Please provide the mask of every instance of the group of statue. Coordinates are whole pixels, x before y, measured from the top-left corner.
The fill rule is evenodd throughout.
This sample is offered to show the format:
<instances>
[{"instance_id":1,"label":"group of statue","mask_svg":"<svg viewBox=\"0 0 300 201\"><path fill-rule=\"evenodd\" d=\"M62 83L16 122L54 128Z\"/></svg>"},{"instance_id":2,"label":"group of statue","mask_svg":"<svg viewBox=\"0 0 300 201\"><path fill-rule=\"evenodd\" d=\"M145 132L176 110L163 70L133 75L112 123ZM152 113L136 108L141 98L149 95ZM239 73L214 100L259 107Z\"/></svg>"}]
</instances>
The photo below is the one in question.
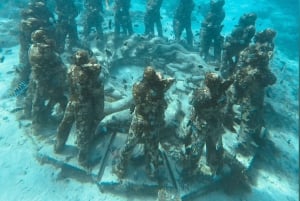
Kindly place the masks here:
<instances>
[{"instance_id":1,"label":"group of statue","mask_svg":"<svg viewBox=\"0 0 300 201\"><path fill-rule=\"evenodd\" d=\"M264 89L276 82L276 78L268 66L274 50L273 40L276 35L275 30L269 29L256 33L255 26L256 14L252 13L244 14L239 20L238 24L229 36L223 37L221 33L223 26L222 22L225 17L224 0L210 0L210 9L201 25L200 38L200 56L208 63L212 63L220 66L220 73L210 72L205 75L204 85L194 90L191 101L191 115L184 141L186 149L185 155L184 170L186 174L193 175L197 169L197 164L206 144L206 160L209 167L216 173L222 168L223 156L222 136L225 128L238 133L241 151L244 155L255 144L259 146L261 142L260 133L263 126L263 113ZM18 72L18 80L28 82L29 86L24 103L24 112L25 118L31 118L33 132L38 135L40 131L50 121L51 114L58 105L63 112L63 117L58 126L54 149L56 153L62 153L74 122L76 125L77 144L79 151L78 160L81 165L88 166L88 160L90 144L95 137L95 131L98 124L104 117L104 88L103 83L99 78L101 67L97 60L80 40L77 29L76 18L79 13L73 0L56 0L55 16L48 8L45 0L31 0L27 7L22 12L22 17L20 25L20 65ZM144 144L146 171L150 178L154 178L158 175L160 130L164 125L164 112L168 106L164 96L176 79L166 78L153 67L149 66L144 69L143 79L133 86L132 92L134 101L134 110L127 141L121 152L120 159L113 170L121 179L125 176L130 156L136 144L140 143ZM86 41L94 26L98 40L104 40L105 33L102 24L105 19L102 0L84 0L83 37ZM193 35L191 25L191 16L194 6L193 0L180 0L175 12L173 24L175 39L175 43L180 43L182 32L186 29L187 47L193 47ZM130 12L130 0L114 0L114 38L119 40L134 34ZM147 0L144 22L146 36L155 37L154 29L156 24L157 37L164 37L162 27L160 11L162 0ZM73 60L70 66L66 67L61 59L60 54L66 51L72 51L73 46L79 48L72 56ZM240 105L241 114L240 129L236 132L233 126L235 113L233 109L234 104Z\"/></svg>"}]
</instances>

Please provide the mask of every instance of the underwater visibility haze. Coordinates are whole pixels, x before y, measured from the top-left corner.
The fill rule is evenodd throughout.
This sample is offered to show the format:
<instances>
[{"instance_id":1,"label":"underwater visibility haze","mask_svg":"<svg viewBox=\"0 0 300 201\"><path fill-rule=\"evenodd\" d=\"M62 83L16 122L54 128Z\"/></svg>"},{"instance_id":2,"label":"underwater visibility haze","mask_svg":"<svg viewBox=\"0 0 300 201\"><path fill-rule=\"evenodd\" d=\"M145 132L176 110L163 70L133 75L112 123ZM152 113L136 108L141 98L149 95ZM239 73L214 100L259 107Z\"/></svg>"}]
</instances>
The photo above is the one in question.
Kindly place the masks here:
<instances>
[{"instance_id":1,"label":"underwater visibility haze","mask_svg":"<svg viewBox=\"0 0 300 201\"><path fill-rule=\"evenodd\" d=\"M299 1L267 0L254 1L228 0L15 0L6 1L0 0L0 187L0 200L60 201L127 201L197 201L202 200L299 201Z\"/></svg>"}]
</instances>

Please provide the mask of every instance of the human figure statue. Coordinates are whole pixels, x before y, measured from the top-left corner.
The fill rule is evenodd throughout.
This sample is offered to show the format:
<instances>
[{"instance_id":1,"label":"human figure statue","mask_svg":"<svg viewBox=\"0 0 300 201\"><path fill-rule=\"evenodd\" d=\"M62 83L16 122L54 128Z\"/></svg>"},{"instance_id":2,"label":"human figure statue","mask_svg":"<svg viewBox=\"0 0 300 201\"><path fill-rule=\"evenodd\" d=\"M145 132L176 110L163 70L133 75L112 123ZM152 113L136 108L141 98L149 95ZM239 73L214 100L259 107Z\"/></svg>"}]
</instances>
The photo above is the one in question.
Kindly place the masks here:
<instances>
[{"instance_id":1,"label":"human figure statue","mask_svg":"<svg viewBox=\"0 0 300 201\"><path fill-rule=\"evenodd\" d=\"M131 154L135 146L139 143L144 144L145 159L146 165L146 172L150 178L154 178L158 175L159 159L159 152L158 148L160 137L160 130L164 124L164 112L167 108L167 104L164 98L164 94L170 87L175 79L171 78L164 79L162 75L156 72L154 68L150 66L144 69L143 79L139 82L134 84L133 89L133 95L135 104L135 108L133 113L133 117L125 146L122 150L119 163L115 167L114 171L119 178L123 178L126 173Z\"/></svg>"},{"instance_id":2,"label":"human figure statue","mask_svg":"<svg viewBox=\"0 0 300 201\"><path fill-rule=\"evenodd\" d=\"M130 0L115 0L115 8L114 6L115 11L114 16L115 24L115 28L114 33L116 38L120 37L121 32L121 28L122 28L122 32L124 36L129 36L133 34L133 30L132 23L129 10L130 8Z\"/></svg>"},{"instance_id":3,"label":"human figure statue","mask_svg":"<svg viewBox=\"0 0 300 201\"><path fill-rule=\"evenodd\" d=\"M83 166L89 166L90 161L88 157L90 149L91 143L95 136L96 127L103 117L104 103L104 91L102 83L99 79L99 75L101 70L101 67L94 59L90 58L87 51L79 50L74 55L74 64L70 66L68 73L69 89L70 95L64 116L57 130L56 143L54 149L56 153L62 153L74 122L76 126L77 144L79 150L78 159L79 164Z\"/></svg>"},{"instance_id":4,"label":"human figure statue","mask_svg":"<svg viewBox=\"0 0 300 201\"><path fill-rule=\"evenodd\" d=\"M254 13L247 13L240 17L238 25L236 27L229 36L226 37L225 40L223 48L222 58L221 69L221 73L224 78L228 78L229 77L235 72L237 63L238 63L239 57L240 52L244 49L250 44L251 40L255 34L255 22L258 16Z\"/></svg>"},{"instance_id":5,"label":"human figure statue","mask_svg":"<svg viewBox=\"0 0 300 201\"><path fill-rule=\"evenodd\" d=\"M66 43L67 37L68 39L68 50L72 50L72 48L80 46L79 41L77 27L76 19L75 19L78 15L79 13L77 9L73 0L55 0L56 4L56 6L55 11L57 15L56 32L56 39L58 47L58 50L61 54L65 49Z\"/></svg>"},{"instance_id":6,"label":"human figure statue","mask_svg":"<svg viewBox=\"0 0 300 201\"><path fill-rule=\"evenodd\" d=\"M241 150L246 154L252 151L259 145L263 144L263 140L261 135L261 130L264 125L264 121L263 117L265 88L272 85L277 81L275 76L268 67L269 61L273 54L272 50L268 48L273 45L270 44L275 35L273 31L268 39L263 41L270 41L270 43L266 42L261 43L259 42L248 47L241 52L237 72L233 76L234 82L230 91L232 95L231 102L234 102L240 105L241 109L241 118L240 129L238 133ZM257 34L257 41L259 36L260 37L262 32Z\"/></svg>"},{"instance_id":7,"label":"human figure statue","mask_svg":"<svg viewBox=\"0 0 300 201\"><path fill-rule=\"evenodd\" d=\"M180 39L183 31L185 30L186 32L186 37L187 45L191 47L193 46L193 35L191 25L191 14L193 10L195 5L193 0L180 0L179 4L175 12L175 15L173 21L173 28L175 36L175 41L180 42Z\"/></svg>"},{"instance_id":8,"label":"human figure statue","mask_svg":"<svg viewBox=\"0 0 300 201\"><path fill-rule=\"evenodd\" d=\"M214 174L222 168L223 162L223 155L222 136L224 133L224 119L226 115L225 112L226 112L225 108L227 99L225 92L232 83L229 79L224 81L217 73L207 73L205 76L205 86L194 91L191 102L192 106L191 117L188 126L188 131L185 140L185 157L183 163L183 174L187 177L195 176L198 171L198 163L203 151L204 145L206 145L206 161L212 172Z\"/></svg>"},{"instance_id":9,"label":"human figure statue","mask_svg":"<svg viewBox=\"0 0 300 201\"><path fill-rule=\"evenodd\" d=\"M160 10L163 0L148 0L147 3L147 7L144 19L145 29L145 34L154 36L154 28L156 24L157 33L159 37L162 37L163 35L162 25L161 21Z\"/></svg>"},{"instance_id":10,"label":"human figure statue","mask_svg":"<svg viewBox=\"0 0 300 201\"><path fill-rule=\"evenodd\" d=\"M67 98L64 94L66 86L65 77L66 79L66 69L60 57L56 51L55 40L49 38L46 31L42 30L38 30L32 33L32 44L29 51L29 60L32 68L31 77L29 85L29 94L27 94L27 98L32 101L32 128L34 134L39 134L39 131L48 123L51 118L51 114L52 110L57 103L59 104L62 110L64 110L66 106L67 102ZM28 103L31 101L27 101Z\"/></svg>"},{"instance_id":11,"label":"human figure statue","mask_svg":"<svg viewBox=\"0 0 300 201\"><path fill-rule=\"evenodd\" d=\"M274 41L273 41L276 35L276 31L272 29L268 28L264 30L255 34L254 38L254 42L257 44L264 45L267 49L265 50L273 54L274 48Z\"/></svg>"},{"instance_id":12,"label":"human figure statue","mask_svg":"<svg viewBox=\"0 0 300 201\"><path fill-rule=\"evenodd\" d=\"M83 34L85 38L88 38L92 28L95 27L96 31L97 32L96 37L100 39L103 39L103 31L102 24L104 20L103 15L103 1L101 0L85 0L84 2L85 10L84 25L83 30Z\"/></svg>"},{"instance_id":13,"label":"human figure statue","mask_svg":"<svg viewBox=\"0 0 300 201\"><path fill-rule=\"evenodd\" d=\"M29 48L32 43L31 38L31 34L35 31L39 29L45 30L50 33L50 32L54 32L54 27L52 23L54 17L47 7L45 0L32 0L28 3L28 7L22 10L21 13L20 31L19 38L20 45L19 60L20 65L17 71L18 75L17 82L23 81L28 84L31 71L31 67L29 62L28 53Z\"/></svg>"},{"instance_id":14,"label":"human figure statue","mask_svg":"<svg viewBox=\"0 0 300 201\"><path fill-rule=\"evenodd\" d=\"M220 64L221 60L221 52L224 38L221 34L222 29L223 27L222 23L225 17L225 12L223 8L224 4L225 4L225 0L211 0L210 3L210 10L204 20L201 24L200 37L200 56L202 56L206 62L212 61L216 64ZM211 59L210 57L209 50L212 46L213 48L213 54Z\"/></svg>"}]
</instances>

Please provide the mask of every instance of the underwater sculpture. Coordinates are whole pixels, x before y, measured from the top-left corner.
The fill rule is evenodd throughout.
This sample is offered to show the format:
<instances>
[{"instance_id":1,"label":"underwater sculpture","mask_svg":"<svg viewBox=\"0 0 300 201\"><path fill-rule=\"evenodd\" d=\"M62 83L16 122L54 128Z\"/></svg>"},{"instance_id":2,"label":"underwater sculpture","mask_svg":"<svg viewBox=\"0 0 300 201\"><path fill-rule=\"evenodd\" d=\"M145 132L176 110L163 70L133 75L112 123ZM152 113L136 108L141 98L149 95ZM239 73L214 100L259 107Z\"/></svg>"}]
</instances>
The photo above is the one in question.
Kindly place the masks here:
<instances>
[{"instance_id":1,"label":"underwater sculpture","mask_svg":"<svg viewBox=\"0 0 300 201\"><path fill-rule=\"evenodd\" d=\"M68 74L70 93L70 97L65 112L64 117L58 128L56 139L56 143L54 148L55 152L59 153L63 151L66 142L70 133L71 128L74 122L76 123L77 146L79 150L78 157L78 162L83 166L88 166L89 162L88 158L90 145L95 136L96 127L103 117L104 99L104 93L103 86L98 77L102 68L94 59L90 58L87 51L79 50L74 54L74 64L69 68Z\"/></svg>"},{"instance_id":2,"label":"underwater sculpture","mask_svg":"<svg viewBox=\"0 0 300 201\"><path fill-rule=\"evenodd\" d=\"M265 94L264 89L268 86L275 84L276 80L275 76L268 67L269 61L273 54L273 48L272 41L275 36L275 32L272 31L270 35L264 40L251 45L241 52L237 72L233 76L234 82L230 90L231 94L231 102L241 105L241 121L239 133L239 137L241 148L247 155L248 149L252 150L256 148L255 146L262 144L264 139L260 136L261 130L264 125L263 115L264 99ZM257 36L258 38L261 34L260 32ZM266 42L270 40L270 43Z\"/></svg>"},{"instance_id":3,"label":"underwater sculpture","mask_svg":"<svg viewBox=\"0 0 300 201\"><path fill-rule=\"evenodd\" d=\"M162 75L154 70L154 68L149 66L150 67L145 68L142 81L136 83L133 87L133 94L135 107L133 113L133 117L125 147L122 149L119 163L115 167L114 171L120 179L125 176L129 160L134 147L139 143L143 143L144 147L146 166L146 172L150 178L155 178L158 174L157 170L159 165L159 150L158 148L160 136L160 130L164 124L164 112L167 106L167 104L164 98L164 94L170 87L175 79L171 78L164 79Z\"/></svg>"},{"instance_id":4,"label":"underwater sculpture","mask_svg":"<svg viewBox=\"0 0 300 201\"><path fill-rule=\"evenodd\" d=\"M247 13L240 17L239 22L235 29L234 29L230 35L225 38L222 55L221 69L220 67L222 77L227 78L231 76L235 71L236 70L236 66L239 60L239 56L240 52L244 49L250 44L251 40L255 34L256 28L255 29L255 24L257 17L258 16L254 13Z\"/></svg>"},{"instance_id":5,"label":"underwater sculpture","mask_svg":"<svg viewBox=\"0 0 300 201\"><path fill-rule=\"evenodd\" d=\"M71 49L79 45L79 40L76 21L75 18L78 16L79 12L76 7L73 0L56 0L56 6L55 11L58 17L56 24L56 38L58 47L58 51L61 53L64 52L67 36L68 38L68 50L73 50Z\"/></svg>"},{"instance_id":6,"label":"underwater sculpture","mask_svg":"<svg viewBox=\"0 0 300 201\"><path fill-rule=\"evenodd\" d=\"M53 14L49 10L47 6L45 1L33 1L33 0L28 3L28 7L22 10L21 13L20 31L19 40L20 44L19 59L19 68L17 69L18 75L17 82L23 81L27 83L29 82L30 73L31 71L31 67L29 62L28 53L29 48L32 43L31 38L31 34L35 31L39 29L47 30L47 32L54 32L54 27L51 22L54 18Z\"/></svg>"},{"instance_id":7,"label":"underwater sculpture","mask_svg":"<svg viewBox=\"0 0 300 201\"><path fill-rule=\"evenodd\" d=\"M224 37L221 34L222 29L224 25L222 25L222 21L224 20L225 16L225 12L223 8L225 1L223 0L211 0L210 3L210 10L204 20L201 24L200 37L200 54L206 62L213 62L216 64L220 64L221 58L221 54ZM213 55L211 60L209 53L209 50L212 45L213 49Z\"/></svg>"},{"instance_id":8,"label":"underwater sculpture","mask_svg":"<svg viewBox=\"0 0 300 201\"><path fill-rule=\"evenodd\" d=\"M180 42L180 40L183 30L187 31L186 32L187 39L186 40L187 44L190 48L193 47L193 35L191 25L191 14L193 10L195 5L193 0L180 0L179 4L175 12L175 15L173 21L173 28L175 36L175 41Z\"/></svg>"},{"instance_id":9,"label":"underwater sculpture","mask_svg":"<svg viewBox=\"0 0 300 201\"><path fill-rule=\"evenodd\" d=\"M115 14L114 12L115 27L114 31L115 39L118 39L121 35L120 36L121 32L124 36L128 36L133 34L133 30L132 23L129 10L130 8L130 4L131 0L115 0L115 8L114 6ZM121 31L122 28L122 33Z\"/></svg>"},{"instance_id":10,"label":"underwater sculpture","mask_svg":"<svg viewBox=\"0 0 300 201\"><path fill-rule=\"evenodd\" d=\"M66 86L65 80L66 76L66 70L64 64L59 56L56 51L55 41L49 38L47 34L44 30L38 30L32 33L32 39L33 43L31 46L29 52L29 60L32 68L31 73L31 77L28 91L26 99L26 110L30 110L32 107L32 128L34 133L38 134L41 128L44 127L51 117L51 113L53 108L58 102L62 110L64 110L67 103L67 99L64 93Z\"/></svg>"},{"instance_id":11,"label":"underwater sculpture","mask_svg":"<svg viewBox=\"0 0 300 201\"><path fill-rule=\"evenodd\" d=\"M85 39L87 39L91 31L92 27L95 27L96 29L97 34L97 38L102 39L103 39L103 31L102 24L104 20L103 16L102 16L104 11L103 8L103 4L102 0L86 0L84 1L85 11L84 21L83 34Z\"/></svg>"},{"instance_id":12,"label":"underwater sculpture","mask_svg":"<svg viewBox=\"0 0 300 201\"><path fill-rule=\"evenodd\" d=\"M87 52L81 50L75 54L75 64L70 67L69 75L70 99L63 120L58 129L55 147L55 152L63 154L53 154L58 158L64 156L64 149L72 124L76 122L77 144L79 149L78 160L80 165L89 166L89 158L93 153L89 152L91 142L94 138L94 132L98 123L101 137L108 136L124 137L130 125L127 142L121 153L121 158L114 172L121 178L125 177L126 172L133 147L138 143L145 143L146 171L150 178L155 178L160 164L158 153L158 143L160 143L166 154L171 158L173 153L167 151L167 147L177 146L178 144L186 146L184 161L179 168L184 170L177 178L194 175L200 171L198 175L206 174L198 167L205 164L199 161L206 143L206 161L212 174L208 176L217 175L225 162L229 166L238 161L222 145L222 139L224 131L226 115L224 108L228 98L225 92L230 84L234 83L233 88L239 85L238 76L233 76L228 80L223 80L217 75L213 73L207 74L206 85L202 88L197 85L203 81L205 71L210 70L198 53L192 52L184 48L181 44L159 37L148 37L133 34L125 39L121 47L101 49L93 53L100 58L107 56L113 67L120 68L124 65L153 66L167 74L181 79L172 92L172 96L168 100L168 106L174 111L164 114L167 106L164 99L165 93L174 80L164 79L150 67L146 68L143 80L135 85L133 91L135 106L132 122L129 109L131 102L131 96L124 98L126 92L113 96L112 91L127 91L128 87L120 88L114 86L111 91L106 91L104 93L111 93L107 99L109 103L106 107L107 118L101 121L104 114L103 109L104 95L102 83L97 82L101 67L89 57ZM216 14L217 39L214 39L215 59L220 60L220 45L222 38L220 34L224 12L222 8L224 1L211 1L211 11L203 23L201 48L202 47L204 57L209 57L208 50L211 44L206 44L210 39L211 34L206 35L209 31L211 19ZM166 137L174 137L174 133L181 132L185 122L181 119L190 119L188 126L190 132L185 139L176 144L171 140L167 146L159 141L158 134L166 121L172 129L167 134L163 133ZM261 48L268 49L268 56L272 56L274 44L268 36L274 34L271 30L266 30L254 36L254 43L268 43ZM128 15L124 19L119 17L116 21L119 31L114 33L120 36L122 27L125 35L129 35L132 28L131 20L128 24ZM247 67L250 56L246 51L241 55L236 68L241 71L237 74L243 76L248 73L242 68ZM189 105L182 101L191 91L196 88L192 104L193 116L186 115ZM246 120L247 107L246 98L232 98L232 104L244 104L243 112ZM250 128L252 123L244 121L241 125L241 133ZM183 28L176 27L177 40L179 40ZM253 27L249 26L249 30L244 33L252 35ZM92 26L83 23L86 31ZM121 15L122 9L116 12L116 16ZM77 160L71 164L78 168ZM243 170L249 167L238 164ZM188 32L188 44L192 39ZM185 6L186 1L182 1L180 5ZM214 11L214 6L218 6L218 11ZM109 85L116 84L111 79ZM150 29L147 25L145 21L145 29ZM96 19L103 21L102 16ZM248 75L240 79L248 79ZM130 181L132 175L127 174ZM179 118L173 118L180 113ZM224 159L225 151L228 156ZM122 19L126 23L121 25ZM73 152L71 157L77 155ZM223 141L231 145L229 141ZM153 83L148 85L147 81ZM109 154L110 149L106 149ZM84 34L86 38L88 34ZM231 161L227 159L231 157Z\"/></svg>"},{"instance_id":13,"label":"underwater sculpture","mask_svg":"<svg viewBox=\"0 0 300 201\"><path fill-rule=\"evenodd\" d=\"M150 35L154 36L154 27L156 24L157 34L160 38L161 37L163 36L163 32L162 28L161 19L160 10L163 0L147 0L147 6L145 16L144 15L145 33L146 35Z\"/></svg>"},{"instance_id":14,"label":"underwater sculpture","mask_svg":"<svg viewBox=\"0 0 300 201\"><path fill-rule=\"evenodd\" d=\"M188 132L184 140L185 148L185 158L183 164L183 173L185 177L196 176L198 169L198 162L203 151L204 145L206 145L206 161L212 172L214 174L222 168L223 159L223 155L222 134L225 132L223 127L224 125L224 119L226 116L225 111L226 101L227 103L226 91L233 81L228 80L224 81L217 73L207 73L205 76L205 85L203 88L199 88L194 91L191 102L192 108L192 112Z\"/></svg>"}]
</instances>

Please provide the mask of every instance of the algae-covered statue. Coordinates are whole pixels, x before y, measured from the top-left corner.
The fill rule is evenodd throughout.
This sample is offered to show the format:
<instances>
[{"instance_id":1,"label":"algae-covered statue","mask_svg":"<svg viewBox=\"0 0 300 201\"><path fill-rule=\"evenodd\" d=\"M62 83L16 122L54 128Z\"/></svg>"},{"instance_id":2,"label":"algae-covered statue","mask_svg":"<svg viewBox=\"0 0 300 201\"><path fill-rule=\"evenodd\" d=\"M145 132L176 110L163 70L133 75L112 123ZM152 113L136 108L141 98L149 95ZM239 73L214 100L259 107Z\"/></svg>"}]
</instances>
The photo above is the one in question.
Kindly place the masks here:
<instances>
[{"instance_id":1,"label":"algae-covered statue","mask_svg":"<svg viewBox=\"0 0 300 201\"><path fill-rule=\"evenodd\" d=\"M97 36L99 39L103 39L103 31L102 24L104 20L103 15L104 10L103 9L103 0L86 0L84 1L85 11L84 21L83 32L85 39L87 39L89 35L92 30L92 27L95 27L97 34Z\"/></svg>"},{"instance_id":2,"label":"algae-covered statue","mask_svg":"<svg viewBox=\"0 0 300 201\"><path fill-rule=\"evenodd\" d=\"M254 13L247 13L240 17L238 25L236 27L229 36L226 37L224 43L222 57L221 69L221 73L224 78L227 78L231 76L236 70L236 66L239 60L239 55L241 51L247 47L250 43L256 31L255 24L257 17L258 16Z\"/></svg>"},{"instance_id":3,"label":"algae-covered statue","mask_svg":"<svg viewBox=\"0 0 300 201\"><path fill-rule=\"evenodd\" d=\"M200 55L204 58L205 62L212 61L217 64L220 64L221 58L221 53L223 42L223 37L221 33L223 27L222 22L224 20L225 16L225 12L223 8L225 1L223 0L211 0L210 3L210 10L204 20L201 24L200 39ZM213 46L213 54L211 59L210 57L209 50L211 46L212 48Z\"/></svg>"},{"instance_id":4,"label":"algae-covered statue","mask_svg":"<svg viewBox=\"0 0 300 201\"><path fill-rule=\"evenodd\" d=\"M206 145L206 160L207 164L210 168L212 173L216 173L222 167L223 157L222 135L224 132L224 127L225 109L227 98L225 92L233 81L227 80L223 81L219 75L215 73L207 73L205 77L205 86L194 91L191 102L192 106L192 109L188 132L185 141L185 159L183 165L183 174L188 177L197 174L198 168L198 163L203 151L204 145Z\"/></svg>"},{"instance_id":5,"label":"algae-covered statue","mask_svg":"<svg viewBox=\"0 0 300 201\"><path fill-rule=\"evenodd\" d=\"M273 42L276 32L270 29L265 30L265 31L257 33L255 37L256 44L251 45L241 52L237 71L233 76L234 82L230 90L232 96L230 99L232 104L234 102L241 106L241 119L239 135L240 147L246 153L256 148L256 146L262 144L263 140L261 135L261 130L264 125L263 113L264 105L264 91L266 87L275 84L276 78L268 66L270 60L273 54L273 50L274 46Z\"/></svg>"},{"instance_id":6,"label":"algae-covered statue","mask_svg":"<svg viewBox=\"0 0 300 201\"><path fill-rule=\"evenodd\" d=\"M175 12L175 15L173 21L173 28L175 36L175 40L178 42L179 42L183 31L185 30L186 32L186 37L187 45L190 47L194 46L193 45L193 35L191 25L191 15L195 5L193 0L180 0L179 4Z\"/></svg>"},{"instance_id":7,"label":"algae-covered statue","mask_svg":"<svg viewBox=\"0 0 300 201\"><path fill-rule=\"evenodd\" d=\"M130 1L132 0L115 0L115 5L114 9L115 11L114 15L115 25L114 33L117 40L119 36L120 38L121 30L122 29L124 37L125 36L128 36L133 34L133 30L132 23L130 15L130 10L129 12L130 6Z\"/></svg>"},{"instance_id":8,"label":"algae-covered statue","mask_svg":"<svg viewBox=\"0 0 300 201\"><path fill-rule=\"evenodd\" d=\"M77 145L79 150L78 157L79 163L83 166L89 165L88 156L91 142L94 138L94 133L99 122L103 118L104 102L104 92L102 83L98 78L101 70L101 66L91 59L87 51L79 50L74 54L74 64L70 68L68 72L68 76L70 96L64 116L58 128L55 147L55 152L59 153L63 151L66 142L70 133L71 128L74 122L76 123Z\"/></svg>"},{"instance_id":9,"label":"algae-covered statue","mask_svg":"<svg viewBox=\"0 0 300 201\"><path fill-rule=\"evenodd\" d=\"M159 151L158 147L160 138L160 130L164 124L164 112L167 107L167 103L164 97L165 92L168 90L174 81L173 78L164 79L160 73L157 73L153 67L147 67L144 71L143 80L133 85L133 94L135 105L133 116L126 144L121 153L121 157L119 163L115 167L115 172L120 178L124 177L127 170L129 160L134 147L139 143L144 144L144 148L146 165L146 172L150 178L156 178L159 164Z\"/></svg>"},{"instance_id":10,"label":"algae-covered statue","mask_svg":"<svg viewBox=\"0 0 300 201\"><path fill-rule=\"evenodd\" d=\"M147 7L144 19L145 29L145 34L148 35L154 36L154 27L156 24L157 32L158 36L161 37L163 36L163 32L162 28L161 19L160 10L162 3L163 0L148 0L147 3Z\"/></svg>"},{"instance_id":11,"label":"algae-covered statue","mask_svg":"<svg viewBox=\"0 0 300 201\"><path fill-rule=\"evenodd\" d=\"M17 72L19 73L18 82L23 81L27 83L29 82L30 73L31 71L31 67L29 62L28 53L29 48L32 43L31 38L31 34L35 31L39 29L46 30L48 33L53 32L54 34L54 27L52 22L54 18L53 14L50 11L47 7L46 2L42 0L38 1L33 1L33 0L28 3L28 7L22 10L21 13L20 32L19 37L20 47L19 60L20 66Z\"/></svg>"},{"instance_id":12,"label":"algae-covered statue","mask_svg":"<svg viewBox=\"0 0 300 201\"><path fill-rule=\"evenodd\" d=\"M47 32L43 30L38 30L32 33L32 39L33 43L31 46L29 52L29 59L32 69L30 82L27 97L25 110L31 110L32 116L32 126L34 134L38 134L41 128L44 127L51 117L51 113L54 107L58 103L63 111L67 103L67 99L64 94L66 86L66 69L60 57L56 51L55 42L53 39L49 38Z\"/></svg>"},{"instance_id":13,"label":"algae-covered statue","mask_svg":"<svg viewBox=\"0 0 300 201\"><path fill-rule=\"evenodd\" d=\"M58 51L62 53L65 49L65 47L67 36L69 41L68 47L68 50L73 50L71 49L79 45L79 41L77 28L76 19L79 13L77 9L73 0L56 0L56 6L55 11L57 15L56 32Z\"/></svg>"}]
</instances>

